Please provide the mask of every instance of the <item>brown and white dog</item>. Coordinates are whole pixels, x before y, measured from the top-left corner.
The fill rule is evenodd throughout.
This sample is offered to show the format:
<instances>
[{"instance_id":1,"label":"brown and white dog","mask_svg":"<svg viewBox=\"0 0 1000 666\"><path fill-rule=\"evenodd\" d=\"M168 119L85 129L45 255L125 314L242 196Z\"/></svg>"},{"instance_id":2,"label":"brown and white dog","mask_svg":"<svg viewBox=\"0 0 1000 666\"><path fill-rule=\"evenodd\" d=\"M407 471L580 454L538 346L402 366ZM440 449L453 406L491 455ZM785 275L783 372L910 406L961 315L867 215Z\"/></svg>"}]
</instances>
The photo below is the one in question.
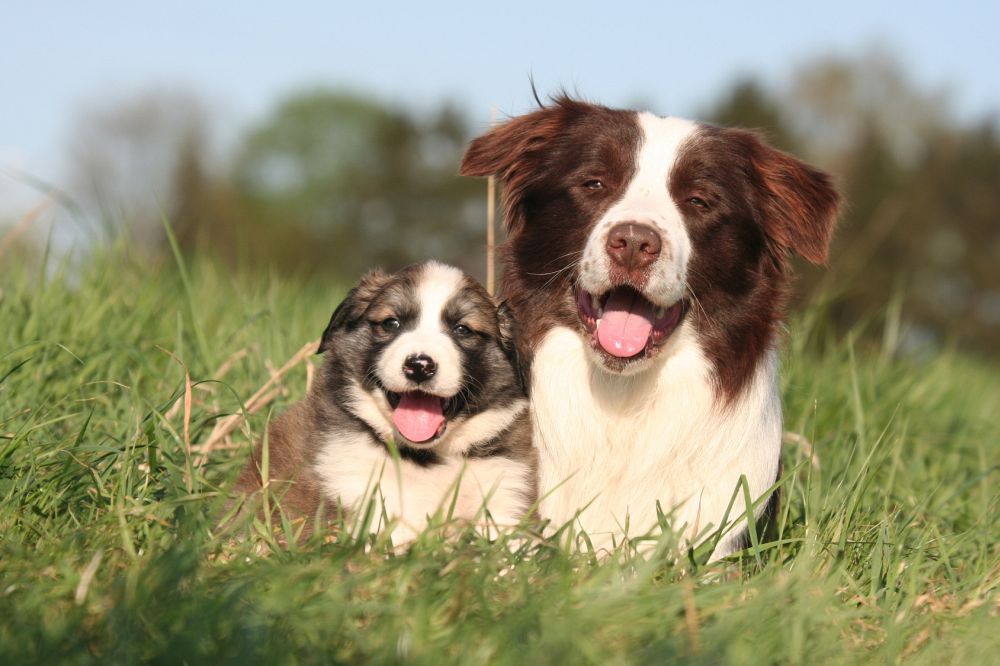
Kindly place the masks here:
<instances>
[{"instance_id":1,"label":"brown and white dog","mask_svg":"<svg viewBox=\"0 0 1000 666\"><path fill-rule=\"evenodd\" d=\"M631 111L615 110L562 97L547 107L509 121L471 142L463 159L463 175L496 175L503 184L504 219L508 234L502 292L521 324L518 348L529 378L535 444L539 452L540 512L555 528L575 520L599 547L655 528L657 502L672 515L689 540L720 524L744 475L754 500L764 496L778 475L782 426L777 357L792 252L816 264L825 262L839 199L826 174L768 146L753 133ZM717 543L713 560L740 549L744 530L739 525ZM730 517L746 515L742 493L737 493Z\"/></svg>"},{"instance_id":2,"label":"brown and white dog","mask_svg":"<svg viewBox=\"0 0 1000 666\"><path fill-rule=\"evenodd\" d=\"M526 399L516 366L512 344L513 322L505 306L497 307L481 285L458 269L432 261L413 265L391 275L377 270L367 274L336 309L324 333L319 351L326 357L306 398L276 419L269 428L267 477L271 490L293 516L312 516L324 504L357 515L373 500L377 514L372 531L382 530L381 514L394 521L393 541L397 544L411 540L435 513L482 524L491 535L494 527L512 527L524 517L535 498L535 460ZM237 488L247 493L261 488L264 468L262 442L240 476Z\"/></svg>"}]
</instances>

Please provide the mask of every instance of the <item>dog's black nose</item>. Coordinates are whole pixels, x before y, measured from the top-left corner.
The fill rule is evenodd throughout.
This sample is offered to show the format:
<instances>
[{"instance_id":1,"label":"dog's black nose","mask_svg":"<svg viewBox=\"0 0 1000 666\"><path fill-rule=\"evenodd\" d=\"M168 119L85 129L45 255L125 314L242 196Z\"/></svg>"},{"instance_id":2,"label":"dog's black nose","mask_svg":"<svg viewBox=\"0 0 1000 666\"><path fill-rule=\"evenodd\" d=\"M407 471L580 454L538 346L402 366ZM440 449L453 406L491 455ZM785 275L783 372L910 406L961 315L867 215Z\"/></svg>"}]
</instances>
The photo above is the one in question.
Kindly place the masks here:
<instances>
[{"instance_id":1,"label":"dog's black nose","mask_svg":"<svg viewBox=\"0 0 1000 666\"><path fill-rule=\"evenodd\" d=\"M629 271L645 268L654 262L661 252L662 246L661 238L658 232L650 226L634 222L624 222L615 226L610 230L606 245L607 252L615 263Z\"/></svg>"},{"instance_id":2,"label":"dog's black nose","mask_svg":"<svg viewBox=\"0 0 1000 666\"><path fill-rule=\"evenodd\" d=\"M430 357L424 354L408 356L403 365L403 371L405 376L409 379L415 382L420 383L429 379L435 375L437 368L435 361Z\"/></svg>"}]
</instances>

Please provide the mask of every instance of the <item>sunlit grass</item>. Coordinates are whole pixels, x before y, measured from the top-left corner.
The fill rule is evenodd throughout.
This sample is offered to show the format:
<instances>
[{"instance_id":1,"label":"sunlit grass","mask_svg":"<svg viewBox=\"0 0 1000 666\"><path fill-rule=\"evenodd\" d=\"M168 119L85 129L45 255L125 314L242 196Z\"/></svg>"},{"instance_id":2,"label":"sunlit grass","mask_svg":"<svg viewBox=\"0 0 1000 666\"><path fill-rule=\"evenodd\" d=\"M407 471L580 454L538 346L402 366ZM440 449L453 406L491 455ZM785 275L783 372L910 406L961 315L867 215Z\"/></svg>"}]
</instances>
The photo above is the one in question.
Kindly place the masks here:
<instances>
[{"instance_id":1,"label":"sunlit grass","mask_svg":"<svg viewBox=\"0 0 1000 666\"><path fill-rule=\"evenodd\" d=\"M192 260L183 280L174 261L150 262L119 246L71 270L36 270L6 262L0 274L0 663L137 662L256 662L413 661L429 663L731 662L740 663L984 663L1000 659L1000 485L1000 374L995 368L947 351L921 362L895 358L857 336L833 337L816 310L794 320L784 361L787 443L778 534L762 535L757 552L707 566L666 540L654 558L625 550L606 561L564 551L529 527L505 541L492 544L470 533L453 540L429 532L406 554L394 554L386 540L353 539L346 532L300 544L259 528L241 541L215 530L227 489L271 413L302 397L309 367L304 361L291 369L241 427L199 466L198 449L222 417L243 412L247 399L308 341L317 338L344 289L341 285L234 274L205 260ZM185 430L184 394L190 395L190 420Z\"/></svg>"}]
</instances>

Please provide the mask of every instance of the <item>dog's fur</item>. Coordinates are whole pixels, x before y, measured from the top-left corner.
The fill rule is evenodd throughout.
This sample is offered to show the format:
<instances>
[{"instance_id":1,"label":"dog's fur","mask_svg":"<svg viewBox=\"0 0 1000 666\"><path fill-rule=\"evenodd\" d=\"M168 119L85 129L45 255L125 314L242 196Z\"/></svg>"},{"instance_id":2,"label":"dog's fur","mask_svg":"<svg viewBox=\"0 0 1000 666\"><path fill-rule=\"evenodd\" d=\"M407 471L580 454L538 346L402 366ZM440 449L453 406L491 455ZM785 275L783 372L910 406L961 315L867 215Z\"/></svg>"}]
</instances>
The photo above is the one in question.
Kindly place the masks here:
<instances>
[{"instance_id":1,"label":"dog's fur","mask_svg":"<svg viewBox=\"0 0 1000 666\"><path fill-rule=\"evenodd\" d=\"M816 264L825 261L839 201L828 175L766 145L754 133L630 111L615 110L562 97L549 106L507 122L471 142L462 164L463 175L496 175L503 184L504 219L508 233L502 291L522 325L517 346L529 377L535 445L539 451L540 513L557 527L575 519L597 545L606 546L626 535L643 534L655 526L657 502L691 540L720 524L743 476L754 500L764 496L778 475L782 426L776 347L782 324L792 252ZM740 547L745 521L720 540L711 557L724 557ZM742 492L738 491L729 516L746 515Z\"/></svg>"},{"instance_id":2,"label":"dog's fur","mask_svg":"<svg viewBox=\"0 0 1000 666\"><path fill-rule=\"evenodd\" d=\"M535 500L535 459L525 393L517 373L513 344L513 320L505 305L498 308L479 284L456 268L429 261L390 275L377 270L367 274L336 309L322 338L320 352L326 356L308 396L270 424L267 441L269 487L285 509L302 516L312 516L325 504L328 514L340 508L355 513L374 499L378 514L397 521L392 536L395 543L410 541L436 512L486 524L485 506L495 527L516 525ZM421 396L437 405L444 424L418 425L414 442L400 431L400 411L408 397ZM246 493L262 488L262 441L240 476L237 487ZM425 370L431 360L436 369L414 380L414 372ZM377 519L372 529L382 529L383 521Z\"/></svg>"}]
</instances>

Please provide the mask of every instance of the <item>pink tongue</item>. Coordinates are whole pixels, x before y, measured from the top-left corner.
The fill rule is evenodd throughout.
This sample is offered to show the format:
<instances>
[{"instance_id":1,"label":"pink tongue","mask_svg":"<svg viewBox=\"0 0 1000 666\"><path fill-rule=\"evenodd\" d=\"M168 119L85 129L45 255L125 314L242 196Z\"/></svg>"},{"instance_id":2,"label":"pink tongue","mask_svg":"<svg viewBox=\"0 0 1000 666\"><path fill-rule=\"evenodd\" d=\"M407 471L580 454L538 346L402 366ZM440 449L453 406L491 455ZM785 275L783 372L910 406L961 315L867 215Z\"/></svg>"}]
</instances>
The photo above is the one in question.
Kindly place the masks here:
<instances>
[{"instance_id":1,"label":"pink tongue","mask_svg":"<svg viewBox=\"0 0 1000 666\"><path fill-rule=\"evenodd\" d=\"M393 422L400 433L410 441L418 443L427 441L434 437L445 420L442 409L442 400L438 397L419 392L411 392L402 394L398 405L393 412L392 417Z\"/></svg>"},{"instance_id":2,"label":"pink tongue","mask_svg":"<svg viewBox=\"0 0 1000 666\"><path fill-rule=\"evenodd\" d=\"M618 289L611 294L606 303L597 333L598 341L602 348L611 355L624 358L635 356L645 348L652 330L653 308L651 303L634 292L626 289Z\"/></svg>"}]
</instances>

